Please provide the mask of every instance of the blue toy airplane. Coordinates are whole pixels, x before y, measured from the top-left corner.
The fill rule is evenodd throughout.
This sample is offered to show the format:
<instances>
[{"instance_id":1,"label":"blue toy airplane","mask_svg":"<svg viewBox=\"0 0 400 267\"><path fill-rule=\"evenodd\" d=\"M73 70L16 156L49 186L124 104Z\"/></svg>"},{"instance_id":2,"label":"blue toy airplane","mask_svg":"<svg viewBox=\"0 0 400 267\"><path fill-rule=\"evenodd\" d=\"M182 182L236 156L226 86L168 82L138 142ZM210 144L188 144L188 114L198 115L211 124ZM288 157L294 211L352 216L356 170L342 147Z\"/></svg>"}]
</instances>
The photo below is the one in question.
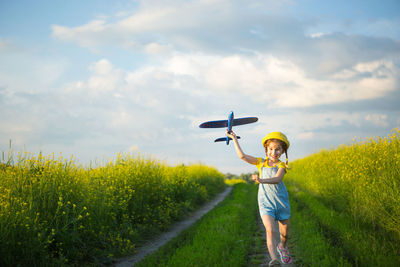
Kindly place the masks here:
<instances>
[{"instance_id":1,"label":"blue toy airplane","mask_svg":"<svg viewBox=\"0 0 400 267\"><path fill-rule=\"evenodd\" d=\"M212 121L205 122L199 125L200 128L220 128L227 127L228 132L231 132L233 126L241 125L246 124L253 123L259 120L258 119L257 117L250 117L234 119L234 114L232 110L228 117L228 120L224 120ZM214 142L217 142L226 141L226 144L229 145L229 140L233 140L227 136L216 139ZM237 138L241 138L238 135Z\"/></svg>"}]
</instances>

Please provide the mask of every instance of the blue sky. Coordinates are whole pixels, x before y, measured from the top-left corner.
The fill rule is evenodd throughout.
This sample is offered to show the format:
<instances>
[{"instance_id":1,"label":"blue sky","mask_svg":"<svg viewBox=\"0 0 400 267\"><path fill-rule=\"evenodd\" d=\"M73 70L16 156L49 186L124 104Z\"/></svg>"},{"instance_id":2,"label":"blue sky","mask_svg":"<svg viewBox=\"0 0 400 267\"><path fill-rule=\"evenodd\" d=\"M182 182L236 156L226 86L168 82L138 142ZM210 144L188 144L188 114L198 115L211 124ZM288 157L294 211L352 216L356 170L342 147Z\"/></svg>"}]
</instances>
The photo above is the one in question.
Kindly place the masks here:
<instances>
[{"instance_id":1,"label":"blue sky","mask_svg":"<svg viewBox=\"0 0 400 267\"><path fill-rule=\"evenodd\" d=\"M400 126L400 3L396 1L239 1L217 0L191 1L172 0L122 1L0 1L0 151L8 151L10 138L15 151L25 150L34 153L61 153L65 156L73 155L79 162L86 164L91 161L112 159L119 152L139 153L173 165L199 162L217 167L220 171L238 174L255 171L254 167L239 160L234 153L234 147L212 141L225 134L223 129L204 130L197 127L205 120L224 119L232 109L236 117L255 116L260 119L257 123L233 128L242 138L240 142L246 154L263 157L263 149L260 144L262 137L271 131L284 131L292 143L289 153L290 161L315 152L375 136L386 136L392 129Z\"/></svg>"}]
</instances>

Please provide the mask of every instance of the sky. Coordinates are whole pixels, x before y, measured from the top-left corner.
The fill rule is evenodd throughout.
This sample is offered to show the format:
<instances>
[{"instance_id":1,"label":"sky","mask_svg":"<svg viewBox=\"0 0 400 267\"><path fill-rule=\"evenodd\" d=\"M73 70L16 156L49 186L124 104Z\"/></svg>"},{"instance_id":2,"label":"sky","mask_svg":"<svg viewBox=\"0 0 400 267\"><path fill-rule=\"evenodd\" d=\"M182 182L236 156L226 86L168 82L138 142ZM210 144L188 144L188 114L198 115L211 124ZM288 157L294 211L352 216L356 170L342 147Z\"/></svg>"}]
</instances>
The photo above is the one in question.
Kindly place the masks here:
<instances>
[{"instance_id":1,"label":"sky","mask_svg":"<svg viewBox=\"0 0 400 267\"><path fill-rule=\"evenodd\" d=\"M256 171L255 167L237 158L232 144L214 143L214 139L225 136L225 129L200 129L198 125L205 121L226 119L232 110L236 117L258 117L258 122L233 128L245 153L257 157L266 157L260 140L269 132L280 131L286 134L291 144L288 153L289 161L302 158L324 149L333 149L342 144L347 145L374 137L384 137L400 125L400 2L396 0L330 1L306 0L236 0L145 0L139 1L117 0L56 1L0 0L0 152L8 153L11 141L13 151L71 156L82 165L106 162L115 158L118 153L130 153L161 161L171 165L200 163L215 167L223 173L241 174Z\"/></svg>"}]
</instances>

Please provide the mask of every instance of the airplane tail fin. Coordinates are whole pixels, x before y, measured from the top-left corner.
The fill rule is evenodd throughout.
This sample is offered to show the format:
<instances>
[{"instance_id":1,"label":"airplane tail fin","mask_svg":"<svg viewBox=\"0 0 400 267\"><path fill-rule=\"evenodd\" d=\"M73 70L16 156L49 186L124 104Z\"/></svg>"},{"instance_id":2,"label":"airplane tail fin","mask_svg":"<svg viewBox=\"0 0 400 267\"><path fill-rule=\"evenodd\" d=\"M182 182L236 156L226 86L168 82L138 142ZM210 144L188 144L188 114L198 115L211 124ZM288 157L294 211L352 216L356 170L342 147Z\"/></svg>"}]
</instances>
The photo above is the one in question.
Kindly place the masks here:
<instances>
[{"instance_id":1,"label":"airplane tail fin","mask_svg":"<svg viewBox=\"0 0 400 267\"><path fill-rule=\"evenodd\" d=\"M232 140L233 139L229 138L226 136L227 137L223 137L215 139L214 143L215 142L224 142L222 141L228 142L228 140ZM240 139L240 136L237 136L237 139Z\"/></svg>"},{"instance_id":2,"label":"airplane tail fin","mask_svg":"<svg viewBox=\"0 0 400 267\"><path fill-rule=\"evenodd\" d=\"M227 141L228 137L223 137L215 139L214 143L215 142L220 142ZM232 140L230 137L229 140Z\"/></svg>"}]
</instances>

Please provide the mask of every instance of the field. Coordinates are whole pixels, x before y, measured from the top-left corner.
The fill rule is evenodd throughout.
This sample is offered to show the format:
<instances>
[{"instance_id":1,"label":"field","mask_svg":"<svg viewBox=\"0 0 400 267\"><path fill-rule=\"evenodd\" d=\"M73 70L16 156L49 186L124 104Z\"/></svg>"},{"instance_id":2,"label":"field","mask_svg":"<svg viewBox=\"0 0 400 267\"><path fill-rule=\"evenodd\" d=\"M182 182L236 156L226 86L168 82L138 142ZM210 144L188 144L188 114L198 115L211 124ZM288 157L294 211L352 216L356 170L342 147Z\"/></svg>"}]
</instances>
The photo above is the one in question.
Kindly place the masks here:
<instances>
[{"instance_id":1,"label":"field","mask_svg":"<svg viewBox=\"0 0 400 267\"><path fill-rule=\"evenodd\" d=\"M136 247L148 238L167 229L174 222L212 197L225 188L224 176L215 169L199 164L171 167L155 160L129 155L120 155L113 161L97 168L86 168L76 165L73 159L54 158L54 156L33 156L23 152L16 156L10 151L8 157L3 156L3 161L0 166L0 266L32 265L40 266L57 265L107 264L115 257L134 253Z\"/></svg>"},{"instance_id":2,"label":"field","mask_svg":"<svg viewBox=\"0 0 400 267\"><path fill-rule=\"evenodd\" d=\"M348 145L344 145L332 150L325 150L292 163L292 169L285 178L294 211L292 220L293 240L296 245L296 252L303 260L304 265L316 266L400 266L400 138L398 130L394 130L387 138L372 138L365 141Z\"/></svg>"},{"instance_id":3,"label":"field","mask_svg":"<svg viewBox=\"0 0 400 267\"><path fill-rule=\"evenodd\" d=\"M170 167L156 160L125 154L102 166L86 168L75 164L73 160L40 155L34 156L24 153L17 155L9 151L9 157L4 156L0 168L0 266L28 265L47 266L95 265L110 264L118 257L135 253L135 249L148 239L167 229L175 221L180 219L225 188L226 183L234 186L234 191L228 198L196 224L142 262L140 266L158 265L167 266L223 266L226 262L231 266L252 266L258 263L256 258L252 258L260 242L255 236L257 231L257 186L234 177L224 182L224 175L214 168L199 164ZM374 138L329 150L324 150L293 162L284 180L289 192L292 212L289 244L298 266L400 266L400 131L395 130L385 138Z\"/></svg>"},{"instance_id":4,"label":"field","mask_svg":"<svg viewBox=\"0 0 400 267\"><path fill-rule=\"evenodd\" d=\"M294 256L295 266L400 266L399 218L400 194L399 158L400 140L398 131L394 131L391 135L385 138L377 138L329 150L325 150L294 162L284 180L289 192L292 212L291 223L291 235L289 246ZM234 197L227 200L192 228L143 261L140 266L151 266L155 265L172 266L222 266L224 262L229 262L229 266L258 266L264 258L253 257L261 252L257 247L262 247L263 240L254 237L257 227L255 211L256 186L240 184L235 186L234 195L248 196L238 201ZM243 219L236 221L234 213ZM239 231L231 225L236 225L243 230ZM238 211L244 207L247 213ZM376 155L387 155L381 158ZM237 244L233 246L235 239Z\"/></svg>"}]
</instances>

